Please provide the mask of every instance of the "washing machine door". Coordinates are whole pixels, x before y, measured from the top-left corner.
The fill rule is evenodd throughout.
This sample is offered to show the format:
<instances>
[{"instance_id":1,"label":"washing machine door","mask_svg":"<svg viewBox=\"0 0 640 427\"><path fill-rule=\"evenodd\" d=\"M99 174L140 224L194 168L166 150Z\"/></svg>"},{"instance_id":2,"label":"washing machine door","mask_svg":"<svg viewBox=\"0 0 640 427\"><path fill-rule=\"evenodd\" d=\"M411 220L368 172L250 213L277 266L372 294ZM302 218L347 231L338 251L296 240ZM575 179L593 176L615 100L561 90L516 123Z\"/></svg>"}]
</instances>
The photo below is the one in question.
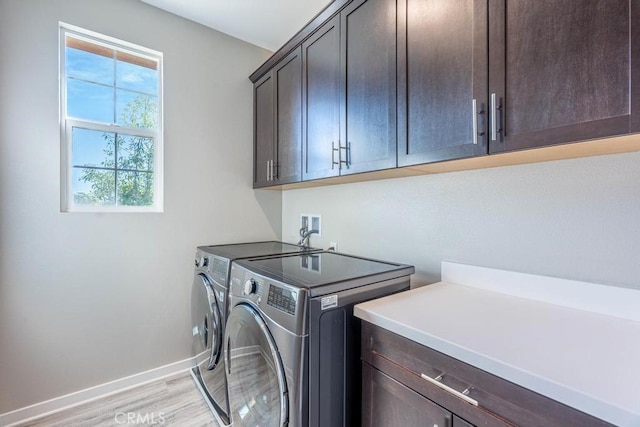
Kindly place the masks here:
<instances>
[{"instance_id":1,"label":"washing machine door","mask_svg":"<svg viewBox=\"0 0 640 427\"><path fill-rule=\"evenodd\" d=\"M226 324L225 339L225 351L231 420L235 427L241 426L280 427L288 424L288 406L286 380L276 345L263 319L252 306L241 304L233 308Z\"/></svg>"},{"instance_id":2,"label":"washing machine door","mask_svg":"<svg viewBox=\"0 0 640 427\"><path fill-rule=\"evenodd\" d=\"M192 332L193 336L192 349L193 355L196 359L197 366L201 369L205 369L210 370L214 368L220 359L222 351L222 333L221 316L218 302L210 280L203 274L198 274L194 279L192 290Z\"/></svg>"}]
</instances>

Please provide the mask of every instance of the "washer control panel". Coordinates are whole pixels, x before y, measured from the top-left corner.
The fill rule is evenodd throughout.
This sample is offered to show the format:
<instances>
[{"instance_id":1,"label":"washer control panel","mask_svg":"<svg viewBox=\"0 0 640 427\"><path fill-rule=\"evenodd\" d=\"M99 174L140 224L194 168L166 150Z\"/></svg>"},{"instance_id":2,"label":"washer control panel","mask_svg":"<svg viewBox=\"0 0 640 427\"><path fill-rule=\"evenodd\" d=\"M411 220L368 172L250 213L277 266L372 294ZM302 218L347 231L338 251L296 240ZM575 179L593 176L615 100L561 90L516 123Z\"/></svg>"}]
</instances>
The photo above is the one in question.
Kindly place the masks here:
<instances>
[{"instance_id":1,"label":"washer control panel","mask_svg":"<svg viewBox=\"0 0 640 427\"><path fill-rule=\"evenodd\" d=\"M282 311L294 316L297 302L297 294L295 291L277 286L270 283L268 293L267 304Z\"/></svg>"},{"instance_id":2,"label":"washer control panel","mask_svg":"<svg viewBox=\"0 0 640 427\"><path fill-rule=\"evenodd\" d=\"M306 289L293 286L274 280L242 266L231 264L230 309L239 304L248 304L259 310L259 314L269 321L273 321L287 330L297 335L304 335L306 331L307 294Z\"/></svg>"},{"instance_id":3,"label":"washer control panel","mask_svg":"<svg viewBox=\"0 0 640 427\"><path fill-rule=\"evenodd\" d=\"M229 260L215 255L207 253L197 248L195 259L195 267L196 273L203 272L207 274L213 281L223 286L226 286L229 264Z\"/></svg>"}]
</instances>

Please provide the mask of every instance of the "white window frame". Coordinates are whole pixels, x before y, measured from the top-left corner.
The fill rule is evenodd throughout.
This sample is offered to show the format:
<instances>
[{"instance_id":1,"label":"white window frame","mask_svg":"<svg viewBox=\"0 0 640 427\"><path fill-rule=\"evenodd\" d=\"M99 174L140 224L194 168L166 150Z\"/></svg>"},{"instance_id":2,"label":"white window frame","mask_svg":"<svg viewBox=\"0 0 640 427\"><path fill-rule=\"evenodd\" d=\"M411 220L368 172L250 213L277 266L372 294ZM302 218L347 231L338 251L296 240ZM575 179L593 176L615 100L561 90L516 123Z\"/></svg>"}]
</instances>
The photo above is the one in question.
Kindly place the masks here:
<instances>
[{"instance_id":1,"label":"white window frame","mask_svg":"<svg viewBox=\"0 0 640 427\"><path fill-rule=\"evenodd\" d=\"M61 22L59 22L59 80L61 155L61 212L89 212L162 213L164 208L163 197L164 191L163 140L163 54L157 51ZM158 129L133 128L112 123L106 123L72 117L67 117L66 76L66 56L65 52L67 35L99 45L154 61L158 63ZM73 191L72 131L73 127L134 136L152 137L154 142L153 197L153 206L125 206L121 205L101 206L78 205L74 203Z\"/></svg>"}]
</instances>

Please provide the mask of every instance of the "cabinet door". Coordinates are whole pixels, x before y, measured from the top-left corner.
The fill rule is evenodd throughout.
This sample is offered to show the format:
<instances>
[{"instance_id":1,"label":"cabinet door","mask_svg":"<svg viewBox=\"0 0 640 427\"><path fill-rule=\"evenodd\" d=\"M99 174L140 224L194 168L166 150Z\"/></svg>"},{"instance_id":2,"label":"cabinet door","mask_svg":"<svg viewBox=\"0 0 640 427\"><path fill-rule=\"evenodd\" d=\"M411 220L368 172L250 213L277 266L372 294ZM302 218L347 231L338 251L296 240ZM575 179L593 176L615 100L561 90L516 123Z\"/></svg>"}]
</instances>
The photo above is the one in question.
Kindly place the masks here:
<instances>
[{"instance_id":1,"label":"cabinet door","mask_svg":"<svg viewBox=\"0 0 640 427\"><path fill-rule=\"evenodd\" d=\"M297 48L274 68L274 74L276 89L276 157L273 174L277 184L296 182L301 180L302 119L302 66L301 49Z\"/></svg>"},{"instance_id":2,"label":"cabinet door","mask_svg":"<svg viewBox=\"0 0 640 427\"><path fill-rule=\"evenodd\" d=\"M462 419L454 415L453 418L453 427L474 427L473 425Z\"/></svg>"},{"instance_id":3,"label":"cabinet door","mask_svg":"<svg viewBox=\"0 0 640 427\"><path fill-rule=\"evenodd\" d=\"M333 164L338 158L337 153L332 152L332 144L337 148L340 141L340 106L342 94L340 84L340 17L337 16L322 27L309 39L302 45L303 65L304 69L303 80L304 117L303 122L303 162L302 179L308 180L339 175L339 165Z\"/></svg>"},{"instance_id":4,"label":"cabinet door","mask_svg":"<svg viewBox=\"0 0 640 427\"><path fill-rule=\"evenodd\" d=\"M341 35L343 84L346 97L343 101L343 117L346 125L340 128L343 136L340 143L348 149L342 151L342 159L349 163L341 168L341 175L397 167L396 110L396 17L397 9L395 0L355 0L341 12Z\"/></svg>"},{"instance_id":5,"label":"cabinet door","mask_svg":"<svg viewBox=\"0 0 640 427\"><path fill-rule=\"evenodd\" d=\"M274 80L270 72L254 84L254 188L263 187L272 184L271 179L272 170L271 163L274 158Z\"/></svg>"},{"instance_id":6,"label":"cabinet door","mask_svg":"<svg viewBox=\"0 0 640 427\"><path fill-rule=\"evenodd\" d=\"M398 35L398 117L399 123L398 164L402 166L487 154L488 142L486 134L488 90L487 0L403 0L398 3L399 24Z\"/></svg>"},{"instance_id":7,"label":"cabinet door","mask_svg":"<svg viewBox=\"0 0 640 427\"><path fill-rule=\"evenodd\" d=\"M363 397L362 420L362 427L383 427L392 426L415 427L443 427L451 425L452 414L419 394L367 364L362 363L362 393Z\"/></svg>"},{"instance_id":8,"label":"cabinet door","mask_svg":"<svg viewBox=\"0 0 640 427\"><path fill-rule=\"evenodd\" d=\"M490 152L521 149L628 133L631 121L631 100L632 64L630 52L638 50L631 41L630 20L631 8L637 9L638 2L634 0L592 0L577 2L573 0L534 1L518 0L491 0L489 21L490 33L490 96L496 100L492 104Z\"/></svg>"},{"instance_id":9,"label":"cabinet door","mask_svg":"<svg viewBox=\"0 0 640 427\"><path fill-rule=\"evenodd\" d=\"M454 426L458 425L463 419L473 425L497 427L533 427L548 426L613 427L611 424L501 378L428 347L424 346L364 320L361 324L361 357L363 364L367 364L400 382L427 399L461 418L460 422L454 419ZM458 396L424 379L422 373L434 379L440 376L439 382L478 401L478 407L470 404Z\"/></svg>"}]
</instances>

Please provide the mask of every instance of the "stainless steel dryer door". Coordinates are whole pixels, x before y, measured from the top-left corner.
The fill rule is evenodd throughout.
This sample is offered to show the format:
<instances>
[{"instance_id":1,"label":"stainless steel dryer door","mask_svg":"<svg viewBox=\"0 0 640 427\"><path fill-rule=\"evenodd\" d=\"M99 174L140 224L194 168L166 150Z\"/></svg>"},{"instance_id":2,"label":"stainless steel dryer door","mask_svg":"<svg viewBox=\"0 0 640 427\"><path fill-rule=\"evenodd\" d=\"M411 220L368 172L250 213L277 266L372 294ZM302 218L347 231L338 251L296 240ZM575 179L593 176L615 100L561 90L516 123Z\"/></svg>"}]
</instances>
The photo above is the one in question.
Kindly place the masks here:
<instances>
[{"instance_id":1,"label":"stainless steel dryer door","mask_svg":"<svg viewBox=\"0 0 640 427\"><path fill-rule=\"evenodd\" d=\"M234 427L245 426L280 427L288 424L288 405L286 380L277 348L265 322L254 308L244 303L233 308L226 324L225 341L225 352L231 417Z\"/></svg>"},{"instance_id":2,"label":"stainless steel dryer door","mask_svg":"<svg viewBox=\"0 0 640 427\"><path fill-rule=\"evenodd\" d=\"M203 274L198 274L194 279L192 290L192 302L193 356L195 356L199 368L210 370L216 366L220 357L222 348L222 328L220 311L216 296L211 283L207 277Z\"/></svg>"}]
</instances>

